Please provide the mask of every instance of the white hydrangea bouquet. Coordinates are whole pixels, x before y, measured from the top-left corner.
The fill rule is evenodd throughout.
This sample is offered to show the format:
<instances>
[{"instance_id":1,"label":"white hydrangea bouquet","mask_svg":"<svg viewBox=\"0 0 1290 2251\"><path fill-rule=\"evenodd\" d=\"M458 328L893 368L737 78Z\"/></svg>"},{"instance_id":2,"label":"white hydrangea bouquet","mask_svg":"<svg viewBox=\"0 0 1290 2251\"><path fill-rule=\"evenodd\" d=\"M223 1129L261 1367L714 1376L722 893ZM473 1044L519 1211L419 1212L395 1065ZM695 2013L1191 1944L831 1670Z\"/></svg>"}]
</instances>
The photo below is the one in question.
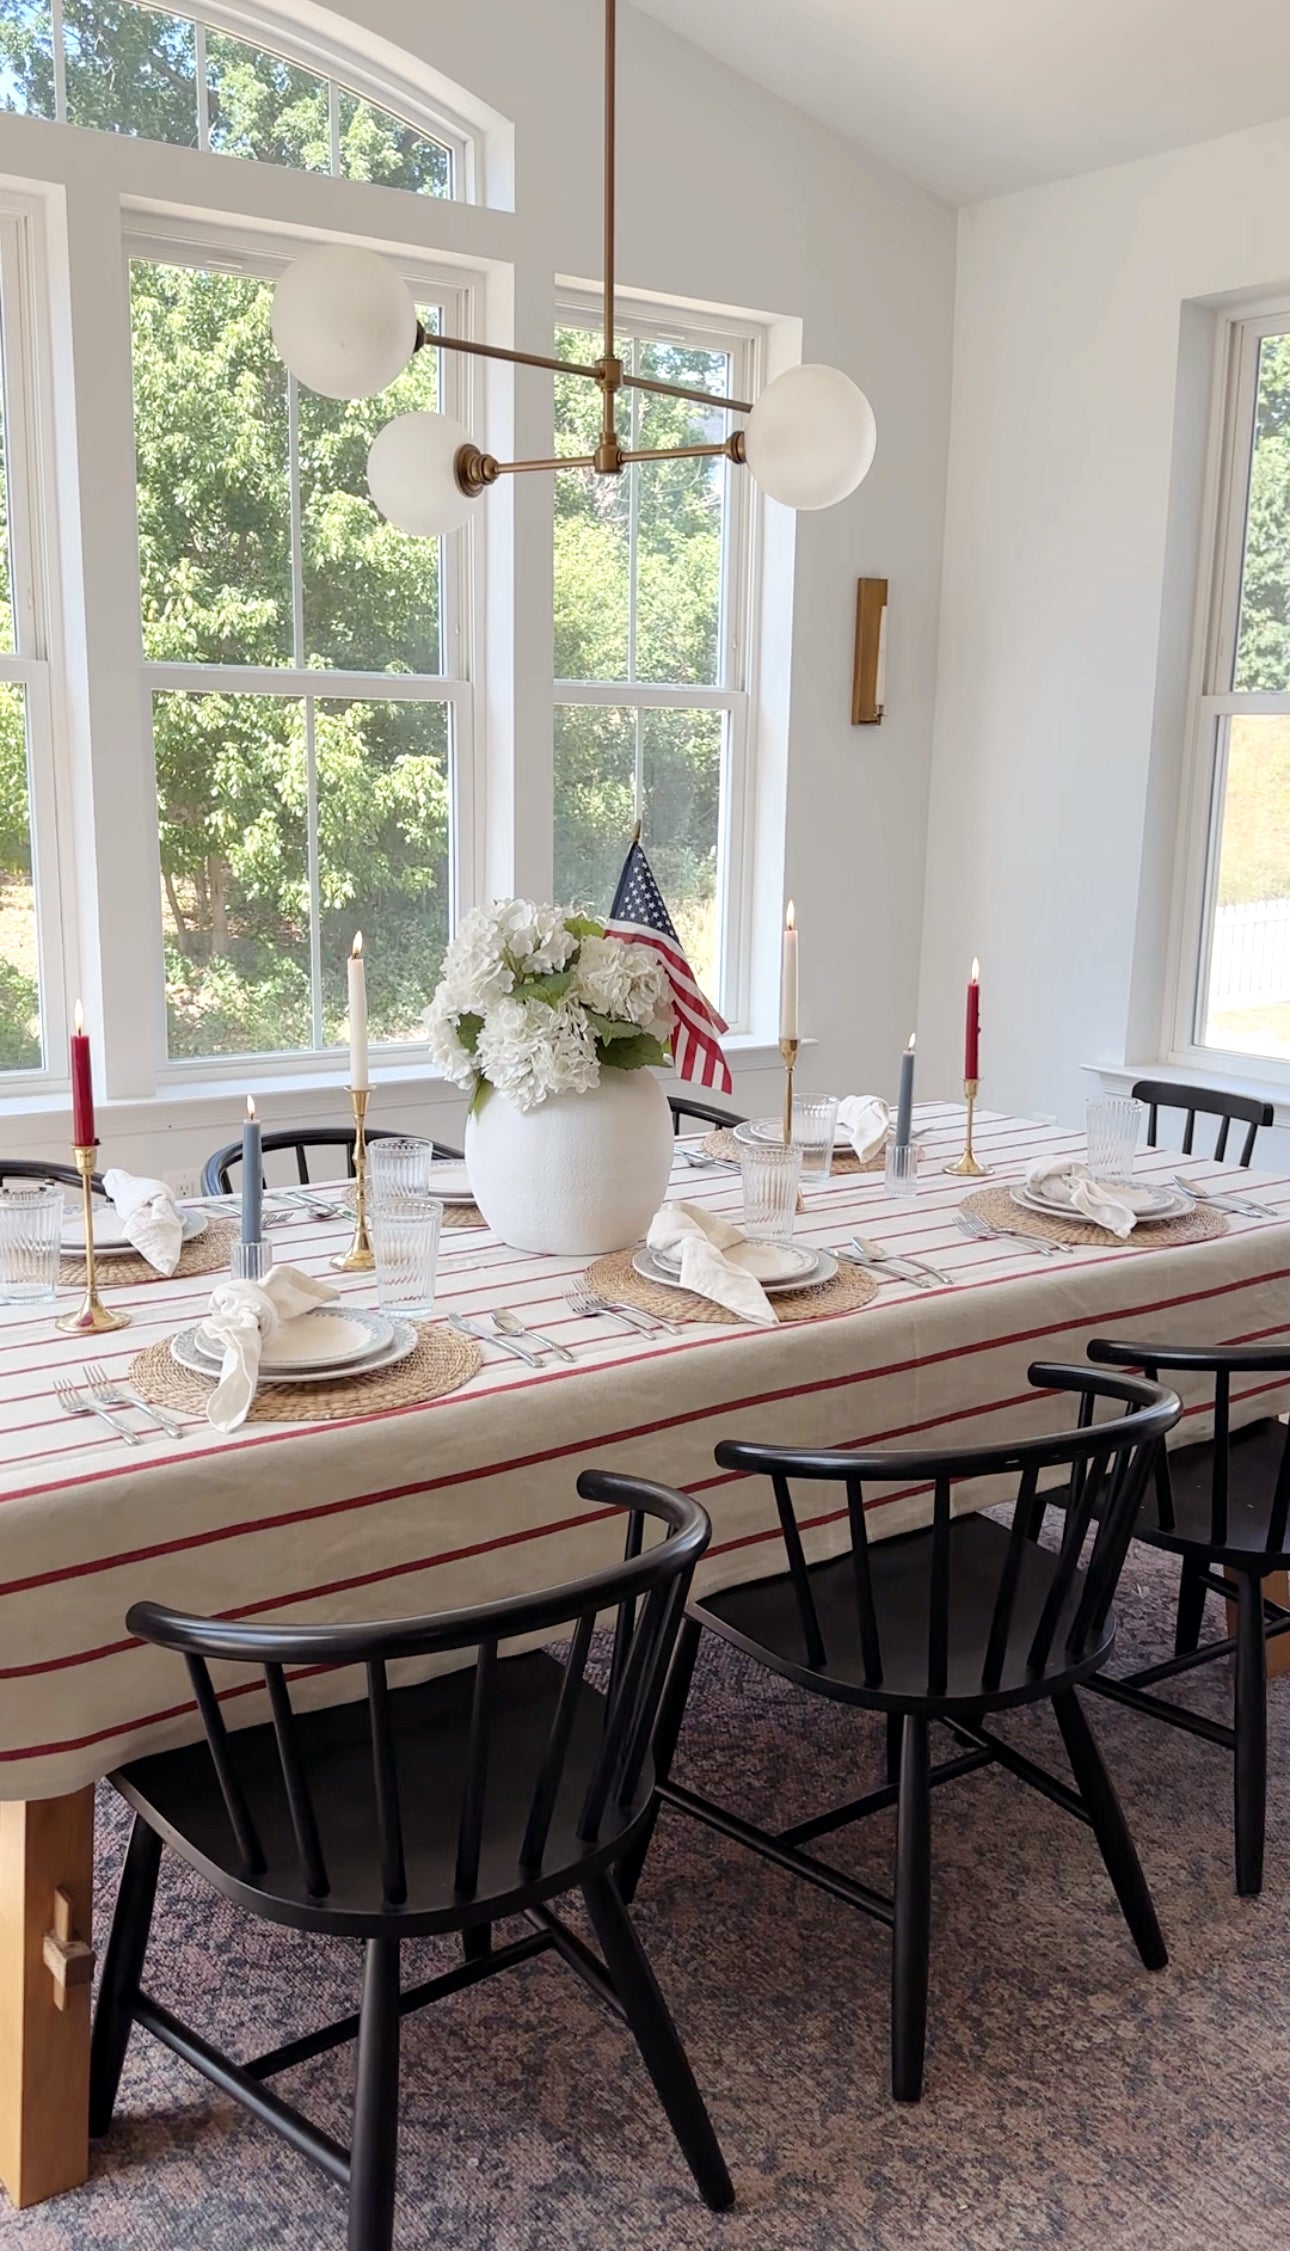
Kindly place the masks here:
<instances>
[{"instance_id":1,"label":"white hydrangea bouquet","mask_svg":"<svg viewBox=\"0 0 1290 2251\"><path fill-rule=\"evenodd\" d=\"M469 1093L476 1113L492 1089L503 1091L520 1111L529 1112L554 1094L587 1092L599 1084L602 1069L629 1071L667 1063L674 1011L663 965L649 950L608 935L602 923L555 906L511 899L466 914L445 953L442 977L425 1020L431 1055L451 1081Z\"/></svg>"}]
</instances>

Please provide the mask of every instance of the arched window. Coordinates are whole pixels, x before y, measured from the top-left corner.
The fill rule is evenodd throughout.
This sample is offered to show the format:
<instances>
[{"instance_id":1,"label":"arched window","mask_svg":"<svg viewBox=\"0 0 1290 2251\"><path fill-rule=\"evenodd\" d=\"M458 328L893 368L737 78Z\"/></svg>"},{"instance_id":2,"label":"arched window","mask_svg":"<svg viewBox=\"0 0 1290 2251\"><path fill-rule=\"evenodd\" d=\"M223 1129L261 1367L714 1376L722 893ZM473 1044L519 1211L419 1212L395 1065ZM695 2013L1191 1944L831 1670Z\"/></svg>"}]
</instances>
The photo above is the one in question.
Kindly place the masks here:
<instances>
[{"instance_id":1,"label":"arched window","mask_svg":"<svg viewBox=\"0 0 1290 2251\"><path fill-rule=\"evenodd\" d=\"M465 198L470 193L467 135L411 100L397 113L362 92L340 58L327 76L319 72L316 41L306 49L286 31L270 45L253 42L222 27L217 19L135 4L135 0L0 0L0 108L33 116L441 197Z\"/></svg>"}]
</instances>

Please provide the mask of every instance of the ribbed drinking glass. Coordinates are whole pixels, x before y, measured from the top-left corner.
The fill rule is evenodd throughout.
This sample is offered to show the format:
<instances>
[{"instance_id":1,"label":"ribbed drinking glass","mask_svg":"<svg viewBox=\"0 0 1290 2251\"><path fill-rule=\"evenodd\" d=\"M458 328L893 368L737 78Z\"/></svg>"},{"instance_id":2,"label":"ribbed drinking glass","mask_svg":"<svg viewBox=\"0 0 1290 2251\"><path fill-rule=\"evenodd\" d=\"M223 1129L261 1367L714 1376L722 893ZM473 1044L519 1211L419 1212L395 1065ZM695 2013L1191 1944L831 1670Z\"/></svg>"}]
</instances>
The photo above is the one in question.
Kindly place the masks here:
<instances>
[{"instance_id":1,"label":"ribbed drinking glass","mask_svg":"<svg viewBox=\"0 0 1290 2251\"><path fill-rule=\"evenodd\" d=\"M369 1142L367 1147L368 1181L371 1209L378 1209L409 1197L424 1197L430 1193L434 1146L432 1141L415 1137L382 1136Z\"/></svg>"},{"instance_id":2,"label":"ribbed drinking glass","mask_svg":"<svg viewBox=\"0 0 1290 2251\"><path fill-rule=\"evenodd\" d=\"M1098 1180L1123 1181L1132 1177L1142 1120L1145 1114L1144 1105L1131 1097L1105 1096L1090 1099L1086 1106L1087 1159L1090 1174Z\"/></svg>"},{"instance_id":3,"label":"ribbed drinking glass","mask_svg":"<svg viewBox=\"0 0 1290 2251\"><path fill-rule=\"evenodd\" d=\"M52 1301L56 1296L66 1204L63 1190L58 1184L26 1183L0 1191L0 1303L34 1304Z\"/></svg>"},{"instance_id":4,"label":"ribbed drinking glass","mask_svg":"<svg viewBox=\"0 0 1290 2251\"><path fill-rule=\"evenodd\" d=\"M754 1140L740 1141L743 1194L743 1225L748 1236L762 1240L787 1241L793 1236L803 1153L796 1145Z\"/></svg>"},{"instance_id":5,"label":"ribbed drinking glass","mask_svg":"<svg viewBox=\"0 0 1290 2251\"><path fill-rule=\"evenodd\" d=\"M433 1312L443 1205L435 1199L410 1191L375 1207L370 1222L375 1262L378 1303L382 1311L404 1317L426 1316Z\"/></svg>"}]
</instances>

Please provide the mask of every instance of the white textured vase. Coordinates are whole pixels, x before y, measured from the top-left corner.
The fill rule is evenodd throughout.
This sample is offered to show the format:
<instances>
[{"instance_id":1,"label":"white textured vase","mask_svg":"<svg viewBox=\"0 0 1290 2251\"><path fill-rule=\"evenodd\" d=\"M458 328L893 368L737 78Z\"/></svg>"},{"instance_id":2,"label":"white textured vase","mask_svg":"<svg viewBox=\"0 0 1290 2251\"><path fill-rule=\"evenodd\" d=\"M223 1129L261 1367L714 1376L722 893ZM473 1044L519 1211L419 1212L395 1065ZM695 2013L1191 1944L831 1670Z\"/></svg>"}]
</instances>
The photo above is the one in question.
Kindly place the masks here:
<instances>
[{"instance_id":1,"label":"white textured vase","mask_svg":"<svg viewBox=\"0 0 1290 2251\"><path fill-rule=\"evenodd\" d=\"M602 1069L599 1085L586 1093L557 1095L523 1113L504 1094L494 1091L466 1124L465 1159L473 1197L489 1226L513 1248L540 1253L593 1255L623 1249L640 1239L663 1199L673 1158L672 1116L660 1086L648 1070Z\"/></svg>"}]
</instances>

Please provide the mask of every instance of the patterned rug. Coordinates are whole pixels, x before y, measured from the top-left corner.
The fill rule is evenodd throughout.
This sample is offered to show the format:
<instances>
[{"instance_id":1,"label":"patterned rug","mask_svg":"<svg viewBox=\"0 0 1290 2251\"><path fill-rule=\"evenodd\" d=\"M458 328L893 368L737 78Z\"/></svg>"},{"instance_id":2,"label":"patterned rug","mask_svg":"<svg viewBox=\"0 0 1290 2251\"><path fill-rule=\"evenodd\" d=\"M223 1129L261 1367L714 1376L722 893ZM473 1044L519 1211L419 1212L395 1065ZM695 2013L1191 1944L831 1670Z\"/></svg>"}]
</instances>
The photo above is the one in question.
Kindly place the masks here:
<instances>
[{"instance_id":1,"label":"patterned rug","mask_svg":"<svg viewBox=\"0 0 1290 2251\"><path fill-rule=\"evenodd\" d=\"M1089 1835L1055 1808L995 1770L949 1786L934 1799L934 1939L927 2091L920 2107L898 2110L887 2096L887 1940L880 1928L667 1812L636 1913L721 2134L740 2202L722 2218L701 2207L627 2040L550 1955L406 2022L397 2241L401 2251L981 2251L1260 2251L1282 2245L1290 2196L1290 2052L1285 2003L1290 1954L1290 1679L1274 1688L1268 1886L1258 1903L1233 1898L1226 1755L1093 1698L1089 1709L1131 1817L1171 1949L1171 1967L1154 1977L1140 1969ZM0 2238L23 2251L342 2251L343 2199L313 2169L139 2033L127 2061L119 2121L84 2190L0 2222ZM147 1985L233 2052L248 2054L352 2008L360 1988L357 1949L251 1923L166 1862ZM697 1677L678 1774L781 1824L843 1797L878 1772L881 1726L783 1688L723 1651L708 1649ZM1173 1582L1167 1563L1135 1550L1120 1601L1120 1664L1164 1651ZM277 2082L321 2124L344 2140L353 2051L342 2049ZM892 1829L886 1816L824 1845L841 1864L886 1886ZM1023 1714L1004 1723L1015 1741L1062 1769L1052 1723ZM1184 1691L1196 1707L1222 1712L1227 1669ZM103 1797L104 1874L121 1850L121 1809ZM406 1949L406 1981L447 1960L441 1946Z\"/></svg>"}]
</instances>

